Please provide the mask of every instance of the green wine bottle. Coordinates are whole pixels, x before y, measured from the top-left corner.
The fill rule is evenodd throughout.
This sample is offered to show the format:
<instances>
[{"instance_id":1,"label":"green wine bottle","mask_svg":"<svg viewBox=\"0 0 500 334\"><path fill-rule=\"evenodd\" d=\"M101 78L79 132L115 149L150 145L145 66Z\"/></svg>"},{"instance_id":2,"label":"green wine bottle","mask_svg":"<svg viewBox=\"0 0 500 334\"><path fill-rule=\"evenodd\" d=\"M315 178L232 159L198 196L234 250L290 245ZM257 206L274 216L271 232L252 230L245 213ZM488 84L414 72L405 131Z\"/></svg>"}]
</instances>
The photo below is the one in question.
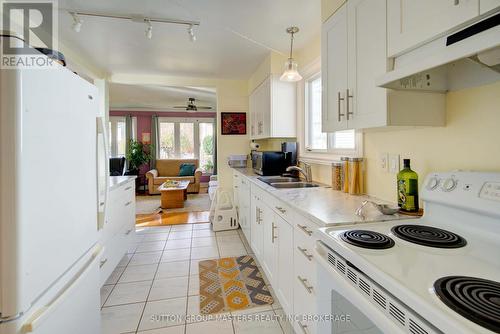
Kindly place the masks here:
<instances>
[{"instance_id":1,"label":"green wine bottle","mask_svg":"<svg viewBox=\"0 0 500 334\"><path fill-rule=\"evenodd\" d=\"M410 169L410 159L404 159L404 168L398 173L397 178L398 202L399 207L404 211L413 212L417 212L419 209L418 186L418 174Z\"/></svg>"}]
</instances>

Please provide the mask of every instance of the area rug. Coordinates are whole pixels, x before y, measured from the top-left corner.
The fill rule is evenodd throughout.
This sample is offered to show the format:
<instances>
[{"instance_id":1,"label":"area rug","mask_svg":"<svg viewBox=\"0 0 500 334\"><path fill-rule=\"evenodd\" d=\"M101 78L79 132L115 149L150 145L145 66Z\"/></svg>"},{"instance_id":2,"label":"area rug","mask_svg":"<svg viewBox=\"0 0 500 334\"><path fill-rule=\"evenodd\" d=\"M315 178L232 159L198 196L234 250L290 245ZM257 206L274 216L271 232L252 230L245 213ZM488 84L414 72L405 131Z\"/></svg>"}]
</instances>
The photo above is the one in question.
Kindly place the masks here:
<instances>
[{"instance_id":1,"label":"area rug","mask_svg":"<svg viewBox=\"0 0 500 334\"><path fill-rule=\"evenodd\" d=\"M209 223L209 211L202 211L200 212L164 212L149 214L136 214L136 226L145 227L185 224Z\"/></svg>"},{"instance_id":2,"label":"area rug","mask_svg":"<svg viewBox=\"0 0 500 334\"><path fill-rule=\"evenodd\" d=\"M172 209L163 209L162 212L185 212L208 211L210 208L210 202L208 194L188 194L188 197L184 204L184 208ZM144 196L136 196L136 214L150 214L157 213L161 210L160 205L160 195L148 195Z\"/></svg>"},{"instance_id":3,"label":"area rug","mask_svg":"<svg viewBox=\"0 0 500 334\"><path fill-rule=\"evenodd\" d=\"M200 294L200 314L212 314L216 313L240 310L273 303L273 298L254 259L250 256L241 256L210 260L200 261L199 266Z\"/></svg>"}]
</instances>

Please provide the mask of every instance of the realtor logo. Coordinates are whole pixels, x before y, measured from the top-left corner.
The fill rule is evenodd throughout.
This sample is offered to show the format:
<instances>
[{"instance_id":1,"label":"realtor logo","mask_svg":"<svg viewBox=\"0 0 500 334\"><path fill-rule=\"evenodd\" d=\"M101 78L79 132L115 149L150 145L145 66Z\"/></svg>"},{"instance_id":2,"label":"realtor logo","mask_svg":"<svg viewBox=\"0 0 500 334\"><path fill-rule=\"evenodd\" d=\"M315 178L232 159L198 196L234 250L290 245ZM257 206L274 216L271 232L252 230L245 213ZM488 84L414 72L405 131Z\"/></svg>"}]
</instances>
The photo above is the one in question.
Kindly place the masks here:
<instances>
[{"instance_id":1,"label":"realtor logo","mask_svg":"<svg viewBox=\"0 0 500 334\"><path fill-rule=\"evenodd\" d=\"M57 28L57 2L48 0L41 1L33 0L29 1L11 0L2 1L2 34L21 37L23 41L16 38L2 38L2 51L1 68L17 68L21 67L26 68L44 68L52 66L55 61L41 54L36 48L53 49L57 49L57 40L56 36Z\"/></svg>"}]
</instances>

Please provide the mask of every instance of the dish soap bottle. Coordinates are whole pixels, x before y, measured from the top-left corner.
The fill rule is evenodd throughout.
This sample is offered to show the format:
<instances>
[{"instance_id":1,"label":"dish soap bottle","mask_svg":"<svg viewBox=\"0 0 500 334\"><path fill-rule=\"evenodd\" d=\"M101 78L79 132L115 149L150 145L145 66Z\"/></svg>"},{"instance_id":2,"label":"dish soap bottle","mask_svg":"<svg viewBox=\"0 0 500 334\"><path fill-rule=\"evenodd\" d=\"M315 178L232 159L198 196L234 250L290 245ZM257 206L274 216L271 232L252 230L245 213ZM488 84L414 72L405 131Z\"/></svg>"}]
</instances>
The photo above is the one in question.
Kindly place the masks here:
<instances>
[{"instance_id":1,"label":"dish soap bottle","mask_svg":"<svg viewBox=\"0 0 500 334\"><path fill-rule=\"evenodd\" d=\"M418 177L417 173L410 169L410 159L404 159L404 168L398 173L397 178L398 200L398 204L400 208L404 211L412 212L416 212L419 210L418 187Z\"/></svg>"}]
</instances>

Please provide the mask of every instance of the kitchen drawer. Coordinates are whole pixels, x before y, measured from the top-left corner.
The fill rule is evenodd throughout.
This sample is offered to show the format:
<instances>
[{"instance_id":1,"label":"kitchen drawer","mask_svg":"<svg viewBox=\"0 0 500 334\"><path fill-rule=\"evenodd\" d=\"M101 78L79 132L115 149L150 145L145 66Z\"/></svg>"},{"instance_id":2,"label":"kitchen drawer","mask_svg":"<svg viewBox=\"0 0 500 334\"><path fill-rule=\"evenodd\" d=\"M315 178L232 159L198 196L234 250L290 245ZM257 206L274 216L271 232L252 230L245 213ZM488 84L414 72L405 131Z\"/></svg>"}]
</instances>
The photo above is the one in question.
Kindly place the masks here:
<instances>
[{"instance_id":1,"label":"kitchen drawer","mask_svg":"<svg viewBox=\"0 0 500 334\"><path fill-rule=\"evenodd\" d=\"M297 316L293 325L296 333L299 334L311 334L316 333L316 323L310 317L316 315L316 290L313 284L311 292L306 289L301 281L295 276L294 283L294 314ZM309 286L309 282L305 283Z\"/></svg>"},{"instance_id":2,"label":"kitchen drawer","mask_svg":"<svg viewBox=\"0 0 500 334\"><path fill-rule=\"evenodd\" d=\"M313 288L316 284L316 261L313 256L314 256L312 250L298 245L294 249L294 271L295 277L299 276L302 278L306 279Z\"/></svg>"},{"instance_id":3,"label":"kitchen drawer","mask_svg":"<svg viewBox=\"0 0 500 334\"><path fill-rule=\"evenodd\" d=\"M103 285L114 270L118 264L125 253L125 248L124 239L120 235L116 235L108 240L104 245L99 265L100 269L100 282L101 286Z\"/></svg>"},{"instance_id":4,"label":"kitchen drawer","mask_svg":"<svg viewBox=\"0 0 500 334\"><path fill-rule=\"evenodd\" d=\"M295 234L298 238L303 237L302 242L305 243L307 247L313 248L315 239L318 239L314 236L316 235L318 226L315 224L302 217L296 218L294 224L294 228L296 232Z\"/></svg>"}]
</instances>

